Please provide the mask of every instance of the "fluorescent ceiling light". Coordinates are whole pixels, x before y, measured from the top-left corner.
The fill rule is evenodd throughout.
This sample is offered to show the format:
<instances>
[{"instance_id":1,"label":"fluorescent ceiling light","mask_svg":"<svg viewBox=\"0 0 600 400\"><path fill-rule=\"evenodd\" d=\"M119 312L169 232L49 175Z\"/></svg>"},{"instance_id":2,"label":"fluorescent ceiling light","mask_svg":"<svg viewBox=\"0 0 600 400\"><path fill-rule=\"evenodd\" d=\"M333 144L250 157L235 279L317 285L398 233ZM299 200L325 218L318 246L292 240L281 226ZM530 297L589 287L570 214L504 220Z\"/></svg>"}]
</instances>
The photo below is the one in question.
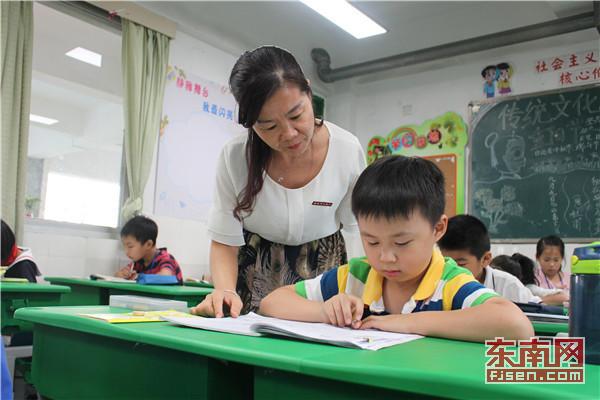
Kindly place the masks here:
<instances>
[{"instance_id":1,"label":"fluorescent ceiling light","mask_svg":"<svg viewBox=\"0 0 600 400\"><path fill-rule=\"evenodd\" d=\"M102 55L81 47L77 47L64 54L70 57L74 58L80 61L93 65L97 67L101 67L102 61Z\"/></svg>"},{"instance_id":2,"label":"fluorescent ceiling light","mask_svg":"<svg viewBox=\"0 0 600 400\"><path fill-rule=\"evenodd\" d=\"M344 0L299 0L356 38L360 39L385 33L388 31L350 4Z\"/></svg>"},{"instance_id":3,"label":"fluorescent ceiling light","mask_svg":"<svg viewBox=\"0 0 600 400\"><path fill-rule=\"evenodd\" d=\"M39 123L47 125L52 125L60 121L58 121L58 120L41 116L33 114L30 114L30 121Z\"/></svg>"}]
</instances>

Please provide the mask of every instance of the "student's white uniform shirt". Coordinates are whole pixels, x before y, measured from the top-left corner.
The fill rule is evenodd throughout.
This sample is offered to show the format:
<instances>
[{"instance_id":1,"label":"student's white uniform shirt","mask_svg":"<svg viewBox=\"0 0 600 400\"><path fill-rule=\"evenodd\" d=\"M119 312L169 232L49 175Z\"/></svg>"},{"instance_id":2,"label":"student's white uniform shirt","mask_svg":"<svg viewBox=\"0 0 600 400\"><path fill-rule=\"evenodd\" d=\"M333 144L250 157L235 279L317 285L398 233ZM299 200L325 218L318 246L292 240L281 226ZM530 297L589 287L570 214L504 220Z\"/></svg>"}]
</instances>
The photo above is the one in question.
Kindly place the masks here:
<instances>
[{"instance_id":1,"label":"student's white uniform shirt","mask_svg":"<svg viewBox=\"0 0 600 400\"><path fill-rule=\"evenodd\" d=\"M488 266L484 268L486 272L484 283L484 286L492 289L499 294L512 302L527 303L531 302L540 304L541 300L539 297L533 295L531 291L523 285L521 281L512 274Z\"/></svg>"},{"instance_id":2,"label":"student's white uniform shirt","mask_svg":"<svg viewBox=\"0 0 600 400\"><path fill-rule=\"evenodd\" d=\"M244 245L243 228L273 242L289 245L298 245L328 236L336 232L342 223L344 230L357 231L357 223L351 211L351 195L355 182L365 166L365 156L358 140L355 136L332 123L324 122L330 134L327 155L321 170L315 178L302 188L289 189L282 186L265 174L263 187L256 197L253 211L240 222L232 215L238 197L246 185L248 171L246 163L245 152L247 134L240 135L226 144L221 153L218 162L214 201L209 218L208 226L209 236L217 242L233 246Z\"/></svg>"},{"instance_id":3,"label":"student's white uniform shirt","mask_svg":"<svg viewBox=\"0 0 600 400\"><path fill-rule=\"evenodd\" d=\"M543 297L549 295L553 295L559 293L563 291L562 289L551 289L543 288L537 285L533 284L529 284L525 286L536 296Z\"/></svg>"}]
</instances>

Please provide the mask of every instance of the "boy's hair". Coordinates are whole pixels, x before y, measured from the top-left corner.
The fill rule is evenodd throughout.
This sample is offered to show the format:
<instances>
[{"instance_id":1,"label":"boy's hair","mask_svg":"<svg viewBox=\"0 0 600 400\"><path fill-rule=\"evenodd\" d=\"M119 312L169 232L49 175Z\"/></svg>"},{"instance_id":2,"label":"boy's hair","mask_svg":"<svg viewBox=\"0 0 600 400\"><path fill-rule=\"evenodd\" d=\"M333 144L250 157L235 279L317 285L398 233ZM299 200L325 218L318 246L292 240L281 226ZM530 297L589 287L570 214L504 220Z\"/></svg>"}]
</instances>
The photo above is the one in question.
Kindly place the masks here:
<instances>
[{"instance_id":1,"label":"boy's hair","mask_svg":"<svg viewBox=\"0 0 600 400\"><path fill-rule=\"evenodd\" d=\"M478 259L482 258L486 252L490 251L490 241L488 232L486 226L477 218L470 215L464 214L451 217L448 221L448 226L446 232L438 243L439 247L443 250L466 250Z\"/></svg>"},{"instance_id":2,"label":"boy's hair","mask_svg":"<svg viewBox=\"0 0 600 400\"><path fill-rule=\"evenodd\" d=\"M562 258L564 259L565 245L561 238L555 235L550 235L541 238L537 243L536 248L536 258L540 257L546 247L553 246L559 247L560 253Z\"/></svg>"},{"instance_id":3,"label":"boy's hair","mask_svg":"<svg viewBox=\"0 0 600 400\"><path fill-rule=\"evenodd\" d=\"M506 255L500 255L495 257L494 257L490 263L490 266L496 269L504 271L516 277L520 280L522 280L521 266L518 262L511 257Z\"/></svg>"},{"instance_id":4,"label":"boy's hair","mask_svg":"<svg viewBox=\"0 0 600 400\"><path fill-rule=\"evenodd\" d=\"M355 185L352 195L352 211L355 217L368 217L378 218L383 217L389 220L399 217L409 218L411 214L417 210L433 225L437 223L444 212L445 206L445 195L444 176L437 166L432 162L422 158L399 156L386 156L375 161L362 172Z\"/></svg>"},{"instance_id":5,"label":"boy's hair","mask_svg":"<svg viewBox=\"0 0 600 400\"><path fill-rule=\"evenodd\" d=\"M135 216L126 223L121 230L121 237L130 236L134 237L136 240L142 244L151 239L155 246L158 233L158 227L156 223L152 220L144 216Z\"/></svg>"},{"instance_id":6,"label":"boy's hair","mask_svg":"<svg viewBox=\"0 0 600 400\"><path fill-rule=\"evenodd\" d=\"M0 256L1 260L1 265L5 265L4 261L10 256L12 250L16 240L13 232L11 228L6 224L4 220L1 220L1 252Z\"/></svg>"},{"instance_id":7,"label":"boy's hair","mask_svg":"<svg viewBox=\"0 0 600 400\"><path fill-rule=\"evenodd\" d=\"M536 277L534 272L535 264L533 260L526 256L520 253L515 253L510 257L516 261L520 264L521 274L521 282L525 285L533 284L534 285L540 285Z\"/></svg>"}]
</instances>

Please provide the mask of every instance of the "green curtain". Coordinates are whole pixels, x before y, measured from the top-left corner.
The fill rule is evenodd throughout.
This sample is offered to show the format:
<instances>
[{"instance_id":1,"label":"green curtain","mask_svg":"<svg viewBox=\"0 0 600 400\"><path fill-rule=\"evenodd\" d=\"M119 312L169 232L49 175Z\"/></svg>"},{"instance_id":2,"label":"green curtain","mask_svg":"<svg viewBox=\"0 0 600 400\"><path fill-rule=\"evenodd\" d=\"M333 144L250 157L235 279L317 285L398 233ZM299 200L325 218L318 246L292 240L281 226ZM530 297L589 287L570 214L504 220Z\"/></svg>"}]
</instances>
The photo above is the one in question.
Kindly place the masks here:
<instances>
[{"instance_id":1,"label":"green curtain","mask_svg":"<svg viewBox=\"0 0 600 400\"><path fill-rule=\"evenodd\" d=\"M1 82L2 119L1 168L1 183L2 217L13 229L16 235L18 243L22 242L26 185L27 159L31 89L33 34L33 2L10 2L2 1L1 6L1 55L2 59Z\"/></svg>"},{"instance_id":2,"label":"green curtain","mask_svg":"<svg viewBox=\"0 0 600 400\"><path fill-rule=\"evenodd\" d=\"M153 160L154 150L159 133L159 126L162 110L170 41L169 37L128 20L122 18L122 54L124 98L124 139L128 189L129 195L122 209L122 216L126 220L137 214L142 210L144 189L147 181Z\"/></svg>"}]
</instances>

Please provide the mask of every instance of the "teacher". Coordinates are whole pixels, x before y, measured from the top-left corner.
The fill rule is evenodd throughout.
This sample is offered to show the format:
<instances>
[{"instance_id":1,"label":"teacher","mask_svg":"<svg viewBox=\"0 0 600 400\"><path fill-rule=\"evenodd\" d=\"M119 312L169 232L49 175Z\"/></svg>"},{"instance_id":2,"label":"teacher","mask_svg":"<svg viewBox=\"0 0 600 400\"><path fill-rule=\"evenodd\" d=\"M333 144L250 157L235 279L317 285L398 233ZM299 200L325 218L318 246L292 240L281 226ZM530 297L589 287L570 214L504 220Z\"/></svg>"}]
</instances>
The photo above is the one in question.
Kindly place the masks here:
<instances>
[{"instance_id":1,"label":"teacher","mask_svg":"<svg viewBox=\"0 0 600 400\"><path fill-rule=\"evenodd\" d=\"M238 122L248 129L248 133L235 138L226 144L219 156L213 206L209 217L208 228L210 239L210 266L215 290L191 311L197 315L221 317L228 314L233 317L258 309L261 300L274 289L316 276L333 267L347 262L345 243L340 228L355 232L357 227L350 203L353 185L365 166L364 152L355 136L330 122L315 118L310 84L293 55L278 47L264 46L243 54L234 65L229 80L231 90L238 104Z\"/></svg>"}]
</instances>

